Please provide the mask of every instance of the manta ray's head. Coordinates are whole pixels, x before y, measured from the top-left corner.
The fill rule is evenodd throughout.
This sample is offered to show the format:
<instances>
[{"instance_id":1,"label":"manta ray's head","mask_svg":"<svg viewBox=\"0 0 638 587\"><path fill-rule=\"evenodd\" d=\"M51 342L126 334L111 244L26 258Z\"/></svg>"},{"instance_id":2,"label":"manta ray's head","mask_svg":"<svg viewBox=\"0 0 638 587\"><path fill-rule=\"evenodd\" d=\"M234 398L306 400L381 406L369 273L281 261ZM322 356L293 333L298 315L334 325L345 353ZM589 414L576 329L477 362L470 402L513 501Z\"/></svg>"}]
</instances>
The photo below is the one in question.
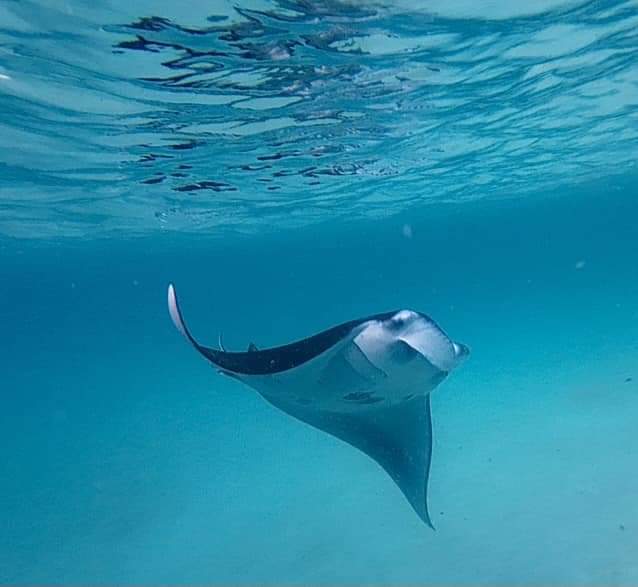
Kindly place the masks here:
<instances>
[{"instance_id":1,"label":"manta ray's head","mask_svg":"<svg viewBox=\"0 0 638 587\"><path fill-rule=\"evenodd\" d=\"M422 313L410 310L402 310L397 312L383 323L384 328L396 338L405 342L424 356L436 367L442 371L449 372L459 365L471 352L466 345L452 341L442 329L428 316Z\"/></svg>"}]
</instances>

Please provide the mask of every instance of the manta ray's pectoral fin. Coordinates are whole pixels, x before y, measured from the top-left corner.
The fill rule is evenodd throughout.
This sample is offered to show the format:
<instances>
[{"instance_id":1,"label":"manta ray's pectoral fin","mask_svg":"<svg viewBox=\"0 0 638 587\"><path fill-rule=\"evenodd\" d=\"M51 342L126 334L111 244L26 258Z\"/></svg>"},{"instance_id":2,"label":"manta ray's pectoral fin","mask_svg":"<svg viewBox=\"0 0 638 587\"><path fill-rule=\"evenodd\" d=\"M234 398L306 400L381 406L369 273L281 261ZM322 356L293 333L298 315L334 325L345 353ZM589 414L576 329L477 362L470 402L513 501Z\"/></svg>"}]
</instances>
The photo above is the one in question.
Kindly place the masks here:
<instances>
[{"instance_id":1,"label":"manta ray's pectoral fin","mask_svg":"<svg viewBox=\"0 0 638 587\"><path fill-rule=\"evenodd\" d=\"M224 350L219 351L205 347L199 344L192 335L186 325L183 319L177 299L176 293L173 284L169 284L168 289L168 307L170 316L175 326L182 335L192 344L194 348L210 361L218 368L220 357L225 354ZM220 333L219 343L223 350L223 342ZM223 373L227 375L232 374L224 369Z\"/></svg>"},{"instance_id":2,"label":"manta ray's pectoral fin","mask_svg":"<svg viewBox=\"0 0 638 587\"><path fill-rule=\"evenodd\" d=\"M429 395L419 395L397 404L386 406L382 403L363 406L358 410L343 412L322 411L283 400L279 397L263 395L269 402L287 413L356 447L381 465L398 486L421 519L429 526L434 529L428 510L427 493L433 442L430 400Z\"/></svg>"}]
</instances>

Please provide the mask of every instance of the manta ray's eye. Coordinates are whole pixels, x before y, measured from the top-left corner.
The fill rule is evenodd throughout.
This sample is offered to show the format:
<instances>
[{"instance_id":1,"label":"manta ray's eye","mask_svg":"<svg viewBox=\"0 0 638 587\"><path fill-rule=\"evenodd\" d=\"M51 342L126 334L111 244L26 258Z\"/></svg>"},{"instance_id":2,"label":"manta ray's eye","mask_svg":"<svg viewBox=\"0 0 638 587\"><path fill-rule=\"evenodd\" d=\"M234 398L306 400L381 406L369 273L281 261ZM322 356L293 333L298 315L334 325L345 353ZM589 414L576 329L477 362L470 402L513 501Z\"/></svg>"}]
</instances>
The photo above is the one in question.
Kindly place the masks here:
<instances>
[{"instance_id":1,"label":"manta ray's eye","mask_svg":"<svg viewBox=\"0 0 638 587\"><path fill-rule=\"evenodd\" d=\"M406 324L411 317L412 313L408 311L404 310L399 312L392 317L390 321L392 327L396 328L400 328L406 325Z\"/></svg>"},{"instance_id":2,"label":"manta ray's eye","mask_svg":"<svg viewBox=\"0 0 638 587\"><path fill-rule=\"evenodd\" d=\"M405 318L401 317L397 317L395 316L388 321L388 327L392 330L399 330L403 328L405 326L406 322Z\"/></svg>"}]
</instances>

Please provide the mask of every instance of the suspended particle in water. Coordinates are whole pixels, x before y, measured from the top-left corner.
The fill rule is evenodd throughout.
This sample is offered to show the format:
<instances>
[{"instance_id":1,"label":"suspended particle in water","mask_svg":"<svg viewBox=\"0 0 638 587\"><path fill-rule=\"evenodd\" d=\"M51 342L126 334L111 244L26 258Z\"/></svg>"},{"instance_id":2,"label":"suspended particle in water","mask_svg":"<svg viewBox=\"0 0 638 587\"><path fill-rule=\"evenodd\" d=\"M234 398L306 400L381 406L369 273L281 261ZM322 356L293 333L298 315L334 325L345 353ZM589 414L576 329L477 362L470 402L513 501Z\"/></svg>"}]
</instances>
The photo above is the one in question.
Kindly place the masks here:
<instances>
[{"instance_id":1,"label":"suspended particle in water","mask_svg":"<svg viewBox=\"0 0 638 587\"><path fill-rule=\"evenodd\" d=\"M410 239L413 235L413 231L411 225L407 223L403 225L402 229L402 233L404 237Z\"/></svg>"},{"instance_id":2,"label":"suspended particle in water","mask_svg":"<svg viewBox=\"0 0 638 587\"><path fill-rule=\"evenodd\" d=\"M584 260L579 260L575 265L575 269L580 270L584 268L586 263L585 262Z\"/></svg>"}]
</instances>

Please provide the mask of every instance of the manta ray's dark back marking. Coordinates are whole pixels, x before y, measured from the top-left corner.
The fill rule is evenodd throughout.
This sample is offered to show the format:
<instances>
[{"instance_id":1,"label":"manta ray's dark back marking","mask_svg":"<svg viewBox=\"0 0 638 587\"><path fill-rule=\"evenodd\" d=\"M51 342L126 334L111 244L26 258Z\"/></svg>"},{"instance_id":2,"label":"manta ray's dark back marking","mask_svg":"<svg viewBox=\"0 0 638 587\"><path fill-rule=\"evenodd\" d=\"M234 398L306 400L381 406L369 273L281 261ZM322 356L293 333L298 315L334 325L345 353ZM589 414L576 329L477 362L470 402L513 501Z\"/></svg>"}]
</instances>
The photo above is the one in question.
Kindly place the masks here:
<instances>
[{"instance_id":1,"label":"manta ray's dark back marking","mask_svg":"<svg viewBox=\"0 0 638 587\"><path fill-rule=\"evenodd\" d=\"M199 351L218 367L222 370L244 375L264 375L282 372L299 366L324 352L336 344L351 332L354 327L371 320L387 320L398 312L394 311L374 315L344 323L299 341L285 345L262 350L252 350L248 352L226 352L204 347L194 342Z\"/></svg>"}]
</instances>

